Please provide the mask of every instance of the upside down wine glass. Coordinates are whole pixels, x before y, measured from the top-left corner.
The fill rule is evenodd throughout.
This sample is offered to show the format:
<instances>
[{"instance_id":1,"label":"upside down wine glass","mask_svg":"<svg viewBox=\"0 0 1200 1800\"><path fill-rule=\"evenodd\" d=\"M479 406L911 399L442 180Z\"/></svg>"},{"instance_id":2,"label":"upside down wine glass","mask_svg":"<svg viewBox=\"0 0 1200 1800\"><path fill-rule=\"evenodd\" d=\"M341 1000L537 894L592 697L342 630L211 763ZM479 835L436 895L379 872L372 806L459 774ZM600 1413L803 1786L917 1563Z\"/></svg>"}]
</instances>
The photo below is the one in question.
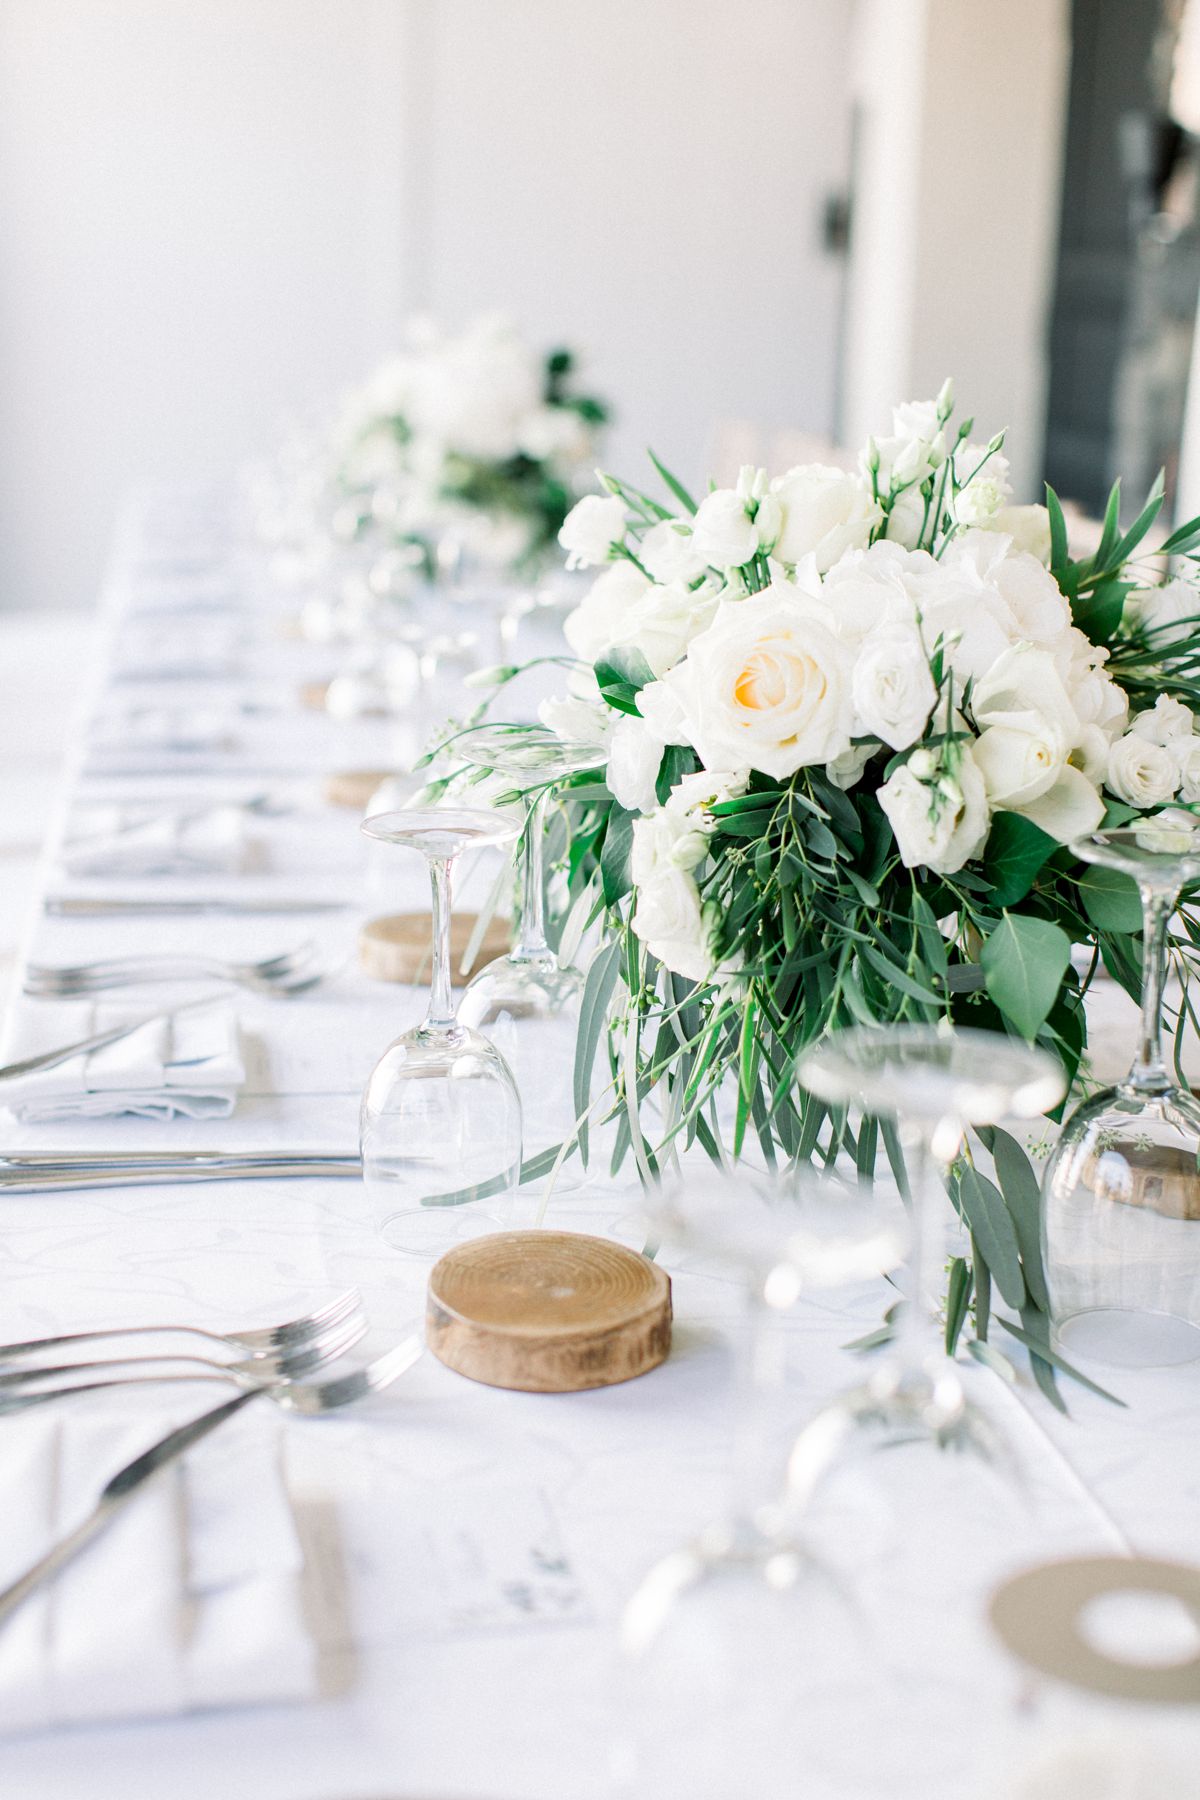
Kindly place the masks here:
<instances>
[{"instance_id":1,"label":"upside down wine glass","mask_svg":"<svg viewBox=\"0 0 1200 1800\"><path fill-rule=\"evenodd\" d=\"M950 1166L961 1152L967 1127L992 1125L1007 1117L1033 1119L1060 1101L1066 1084L1059 1063L1048 1054L992 1033L915 1025L837 1032L811 1051L798 1066L799 1083L825 1102L895 1122L908 1173L911 1196L912 1245L906 1269L905 1293L894 1344L862 1385L840 1396L805 1428L793 1451L791 1470L793 1498L802 1506L841 1449L862 1432L892 1441L920 1438L977 1451L989 1462L1009 1463L1002 1440L985 1414L967 1399L958 1371L945 1350L937 1321L945 1260L947 1199L933 1165Z\"/></svg>"},{"instance_id":2,"label":"upside down wine glass","mask_svg":"<svg viewBox=\"0 0 1200 1800\"><path fill-rule=\"evenodd\" d=\"M846 1770L818 1766L820 1749L841 1757L851 1750L814 1745L813 1715L848 1696L864 1709L874 1667L862 1616L834 1570L794 1538L784 1492L784 1460L795 1429L795 1395L789 1392L782 1318L808 1290L826 1290L882 1273L902 1256L907 1226L899 1203L888 1209L878 1195L811 1174L757 1174L742 1166L731 1172L691 1169L647 1198L646 1222L677 1282L713 1282L712 1295L735 1288L734 1359L730 1403L729 1487L724 1512L652 1566L623 1611L614 1700L614 1772L621 1797L653 1794L665 1800L724 1800L744 1792L792 1794L799 1769L808 1781L836 1783Z\"/></svg>"},{"instance_id":3,"label":"upside down wine glass","mask_svg":"<svg viewBox=\"0 0 1200 1800\"><path fill-rule=\"evenodd\" d=\"M450 940L452 868L466 849L510 847L518 830L506 816L492 810L436 807L378 814L363 821L363 833L383 842L418 851L428 862L432 892L432 970L428 1009L423 1023L399 1036L386 1050L368 1080L361 1105L360 1136L364 1183L373 1216L386 1243L410 1254L435 1257L460 1238L504 1223L505 1202L518 1182L522 1157L521 1108L515 1081L502 1055L488 1039L456 1020L451 994Z\"/></svg>"},{"instance_id":4,"label":"upside down wine glass","mask_svg":"<svg viewBox=\"0 0 1200 1800\"><path fill-rule=\"evenodd\" d=\"M522 840L522 899L519 940L507 956L494 960L473 977L460 1000L458 1020L494 1041L514 1068L526 1113L526 1133L530 1154L566 1139L575 1125L570 1077L584 976L578 968L564 965L547 940L545 922L544 836L547 807L555 787L572 775L604 764L604 751L597 746L567 742L542 726L496 725L465 733L457 745L467 761L525 785L528 808Z\"/></svg>"},{"instance_id":5,"label":"upside down wine glass","mask_svg":"<svg viewBox=\"0 0 1200 1800\"><path fill-rule=\"evenodd\" d=\"M1164 1366L1200 1358L1200 1105L1190 1091L1170 1079L1162 1049L1162 1010L1169 924L1184 886L1200 879L1200 829L1184 816L1095 832L1070 846L1082 860L1127 875L1138 884L1143 912L1142 1014L1137 1054L1125 1080L1090 1097L1070 1115L1045 1172L1043 1218L1045 1263L1054 1335L1068 1353L1126 1367Z\"/></svg>"}]
</instances>

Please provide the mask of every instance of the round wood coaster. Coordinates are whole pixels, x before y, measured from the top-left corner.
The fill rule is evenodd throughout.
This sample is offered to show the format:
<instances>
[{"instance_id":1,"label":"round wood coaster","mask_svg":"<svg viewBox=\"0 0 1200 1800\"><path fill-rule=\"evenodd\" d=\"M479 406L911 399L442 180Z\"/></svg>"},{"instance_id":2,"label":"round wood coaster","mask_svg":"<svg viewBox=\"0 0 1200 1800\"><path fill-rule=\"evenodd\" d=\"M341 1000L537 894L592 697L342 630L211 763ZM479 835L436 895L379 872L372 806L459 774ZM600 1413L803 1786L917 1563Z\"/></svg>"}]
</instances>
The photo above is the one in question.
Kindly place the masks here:
<instances>
[{"instance_id":1,"label":"round wood coaster","mask_svg":"<svg viewBox=\"0 0 1200 1800\"><path fill-rule=\"evenodd\" d=\"M310 681L302 684L299 690L300 703L306 710L324 711L330 681Z\"/></svg>"},{"instance_id":2,"label":"round wood coaster","mask_svg":"<svg viewBox=\"0 0 1200 1800\"><path fill-rule=\"evenodd\" d=\"M365 972L374 979L413 985L428 981L431 959L431 925L429 912L383 916L364 923L359 934L359 961ZM464 973L462 965L479 917L473 912L453 916L451 927L451 984L462 987L480 967L507 953L511 944L509 921L494 917L488 924L473 961Z\"/></svg>"},{"instance_id":3,"label":"round wood coaster","mask_svg":"<svg viewBox=\"0 0 1200 1800\"><path fill-rule=\"evenodd\" d=\"M454 1246L436 1263L429 1278L426 1319L427 1343L439 1360L457 1372L486 1385L531 1392L572 1392L620 1383L647 1372L665 1359L670 1348L672 1312L670 1278L655 1264L620 1244L588 1235L540 1230L495 1233Z\"/></svg>"},{"instance_id":4,"label":"round wood coaster","mask_svg":"<svg viewBox=\"0 0 1200 1800\"><path fill-rule=\"evenodd\" d=\"M362 811L381 784L396 772L391 770L348 770L329 773L323 784L323 798L327 804Z\"/></svg>"}]
</instances>

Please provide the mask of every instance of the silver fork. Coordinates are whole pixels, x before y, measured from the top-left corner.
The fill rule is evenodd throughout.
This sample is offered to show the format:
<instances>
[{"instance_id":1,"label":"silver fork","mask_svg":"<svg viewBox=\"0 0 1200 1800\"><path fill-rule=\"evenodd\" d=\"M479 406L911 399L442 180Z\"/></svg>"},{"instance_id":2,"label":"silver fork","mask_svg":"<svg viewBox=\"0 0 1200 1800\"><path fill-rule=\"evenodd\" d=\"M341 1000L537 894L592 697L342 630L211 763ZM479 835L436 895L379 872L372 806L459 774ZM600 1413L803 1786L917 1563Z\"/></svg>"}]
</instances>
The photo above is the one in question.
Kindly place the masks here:
<instances>
[{"instance_id":1,"label":"silver fork","mask_svg":"<svg viewBox=\"0 0 1200 1800\"><path fill-rule=\"evenodd\" d=\"M109 1479L92 1513L0 1594L0 1622L7 1618L37 1586L71 1561L104 1527L110 1518L151 1478L258 1396L263 1394L285 1410L313 1416L331 1412L390 1386L418 1360L425 1346L415 1333L375 1361L345 1375L317 1383L258 1384L168 1434Z\"/></svg>"},{"instance_id":2,"label":"silver fork","mask_svg":"<svg viewBox=\"0 0 1200 1800\"><path fill-rule=\"evenodd\" d=\"M189 1324L153 1324L95 1328L0 1345L0 1363L58 1348L124 1337L162 1336L175 1335L202 1339L211 1344L266 1361L298 1349L332 1329L366 1316L358 1289L350 1288L319 1309L280 1324L224 1333Z\"/></svg>"},{"instance_id":3,"label":"silver fork","mask_svg":"<svg viewBox=\"0 0 1200 1800\"><path fill-rule=\"evenodd\" d=\"M263 994L295 994L315 985L330 972L314 940L306 940L292 950L257 962L235 962L200 956L152 955L103 960L85 964L56 967L31 963L25 968L24 993L33 997L68 998L139 983L209 978L227 981Z\"/></svg>"},{"instance_id":4,"label":"silver fork","mask_svg":"<svg viewBox=\"0 0 1200 1800\"><path fill-rule=\"evenodd\" d=\"M289 1379L312 1372L337 1359L362 1339L368 1329L365 1316L354 1316L293 1348L265 1356L228 1361L198 1355L166 1352L148 1355L134 1355L0 1371L0 1413L15 1411L82 1391L150 1383L222 1380L243 1387L255 1387L274 1379ZM102 1378L94 1381L57 1380L96 1373ZM180 1365L188 1365L187 1372L179 1373Z\"/></svg>"}]
</instances>

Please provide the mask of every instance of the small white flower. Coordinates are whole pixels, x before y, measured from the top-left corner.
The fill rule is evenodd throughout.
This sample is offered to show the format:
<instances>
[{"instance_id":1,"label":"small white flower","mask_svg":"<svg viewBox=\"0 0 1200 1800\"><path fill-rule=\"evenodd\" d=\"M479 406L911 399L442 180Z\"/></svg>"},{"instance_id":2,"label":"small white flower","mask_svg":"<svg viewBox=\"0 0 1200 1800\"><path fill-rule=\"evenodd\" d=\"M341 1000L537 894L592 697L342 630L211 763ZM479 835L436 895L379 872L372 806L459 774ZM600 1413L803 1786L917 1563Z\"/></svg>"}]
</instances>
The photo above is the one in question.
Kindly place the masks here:
<instances>
[{"instance_id":1,"label":"small white flower","mask_svg":"<svg viewBox=\"0 0 1200 1800\"><path fill-rule=\"evenodd\" d=\"M1180 773L1173 757L1166 748L1139 735L1128 733L1111 746L1106 786L1120 799L1142 810L1162 805L1173 797L1180 780Z\"/></svg>"},{"instance_id":2,"label":"small white flower","mask_svg":"<svg viewBox=\"0 0 1200 1800\"><path fill-rule=\"evenodd\" d=\"M981 851L989 828L989 812L983 778L975 764L969 747L960 750L956 779L950 782L948 793L944 781L928 786L912 772L911 761L899 768L878 791L878 800L891 824L905 867L925 866L937 873L952 873Z\"/></svg>"},{"instance_id":3,"label":"small white flower","mask_svg":"<svg viewBox=\"0 0 1200 1800\"><path fill-rule=\"evenodd\" d=\"M920 637L916 629L901 625L883 626L869 635L859 653L853 669L852 692L856 717L856 735L871 735L896 750L907 749L922 734L938 695Z\"/></svg>"},{"instance_id":4,"label":"small white flower","mask_svg":"<svg viewBox=\"0 0 1200 1800\"><path fill-rule=\"evenodd\" d=\"M676 581L667 584L646 586L624 613L610 640L612 644L640 649L655 676L661 676L677 663L694 637L711 623L717 604L717 593L703 588L693 590L683 582Z\"/></svg>"},{"instance_id":5,"label":"small white flower","mask_svg":"<svg viewBox=\"0 0 1200 1800\"><path fill-rule=\"evenodd\" d=\"M613 730L609 750L607 784L618 804L631 811L650 812L657 804L655 787L665 745L640 716L624 714Z\"/></svg>"},{"instance_id":6,"label":"small white flower","mask_svg":"<svg viewBox=\"0 0 1200 1800\"><path fill-rule=\"evenodd\" d=\"M558 535L558 543L568 552L567 567L571 569L602 564L610 558L613 547L624 543L626 524L625 506L621 500L613 496L588 495L580 500L566 517Z\"/></svg>"},{"instance_id":7,"label":"small white flower","mask_svg":"<svg viewBox=\"0 0 1200 1800\"><path fill-rule=\"evenodd\" d=\"M1132 718L1128 727L1131 733L1159 745L1166 746L1179 737L1191 737L1195 721L1192 711L1180 701L1166 694L1159 694L1152 710L1143 711Z\"/></svg>"},{"instance_id":8,"label":"small white flower","mask_svg":"<svg viewBox=\"0 0 1200 1800\"><path fill-rule=\"evenodd\" d=\"M676 581L690 584L704 574L706 564L693 547L691 530L675 521L664 520L652 527L642 539L638 554L640 562L656 582L665 584Z\"/></svg>"},{"instance_id":9,"label":"small white flower","mask_svg":"<svg viewBox=\"0 0 1200 1800\"><path fill-rule=\"evenodd\" d=\"M759 538L756 526L747 509L746 499L734 489L716 489L701 501L693 521L692 538L695 551L707 564L719 569L741 566L751 561L759 550Z\"/></svg>"},{"instance_id":10,"label":"small white flower","mask_svg":"<svg viewBox=\"0 0 1200 1800\"><path fill-rule=\"evenodd\" d=\"M599 576L579 606L566 617L563 629L568 643L578 656L593 663L619 638L627 614L651 585L643 574L628 561L620 561Z\"/></svg>"},{"instance_id":11,"label":"small white flower","mask_svg":"<svg viewBox=\"0 0 1200 1800\"><path fill-rule=\"evenodd\" d=\"M695 981L705 980L712 971L712 961L696 883L690 875L677 868L665 868L646 884L637 888L632 922L634 930L650 952L674 973Z\"/></svg>"},{"instance_id":12,"label":"small white flower","mask_svg":"<svg viewBox=\"0 0 1200 1800\"><path fill-rule=\"evenodd\" d=\"M1001 509L1009 505L1012 495L1008 460L998 452L988 453L988 445L969 443L960 448L955 457L955 465L960 479L967 482L955 497L954 506L956 521L963 525L987 525Z\"/></svg>"}]
</instances>

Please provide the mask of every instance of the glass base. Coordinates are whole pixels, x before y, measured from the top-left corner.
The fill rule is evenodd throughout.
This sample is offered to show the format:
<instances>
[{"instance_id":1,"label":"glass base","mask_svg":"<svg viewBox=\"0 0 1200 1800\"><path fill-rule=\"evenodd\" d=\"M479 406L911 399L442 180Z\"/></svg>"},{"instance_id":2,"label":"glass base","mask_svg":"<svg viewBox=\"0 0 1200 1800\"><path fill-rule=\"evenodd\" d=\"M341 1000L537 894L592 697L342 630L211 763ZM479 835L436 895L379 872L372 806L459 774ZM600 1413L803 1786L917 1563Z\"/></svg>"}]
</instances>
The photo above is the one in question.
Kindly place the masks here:
<instances>
[{"instance_id":1,"label":"glass base","mask_svg":"<svg viewBox=\"0 0 1200 1800\"><path fill-rule=\"evenodd\" d=\"M1072 1360L1097 1362L1115 1368L1150 1368L1173 1367L1200 1359L1200 1325L1173 1314L1129 1310L1113 1307L1098 1307L1066 1317L1055 1326L1055 1344Z\"/></svg>"},{"instance_id":2,"label":"glass base","mask_svg":"<svg viewBox=\"0 0 1200 1800\"><path fill-rule=\"evenodd\" d=\"M483 1211L473 1205L455 1208L407 1208L385 1217L379 1228L381 1238L391 1249L415 1259L432 1262L457 1245L507 1228L505 1221L496 1214Z\"/></svg>"}]
</instances>

